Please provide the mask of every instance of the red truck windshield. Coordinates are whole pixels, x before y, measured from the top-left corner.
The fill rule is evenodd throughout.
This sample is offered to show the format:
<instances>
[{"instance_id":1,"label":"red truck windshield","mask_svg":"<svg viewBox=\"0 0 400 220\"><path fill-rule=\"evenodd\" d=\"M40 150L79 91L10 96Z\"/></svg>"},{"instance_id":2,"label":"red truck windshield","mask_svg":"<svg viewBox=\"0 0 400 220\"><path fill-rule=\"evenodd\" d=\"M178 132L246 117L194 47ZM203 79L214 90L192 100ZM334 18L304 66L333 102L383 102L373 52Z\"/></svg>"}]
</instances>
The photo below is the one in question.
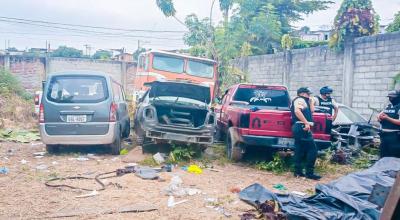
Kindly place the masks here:
<instances>
[{"instance_id":1,"label":"red truck windshield","mask_svg":"<svg viewBox=\"0 0 400 220\"><path fill-rule=\"evenodd\" d=\"M245 88L239 87L235 94L233 98L234 101L240 101L247 102L251 105L263 106L282 107L289 107L290 103L289 102L289 96L287 90L278 90L273 88L265 87Z\"/></svg>"}]
</instances>

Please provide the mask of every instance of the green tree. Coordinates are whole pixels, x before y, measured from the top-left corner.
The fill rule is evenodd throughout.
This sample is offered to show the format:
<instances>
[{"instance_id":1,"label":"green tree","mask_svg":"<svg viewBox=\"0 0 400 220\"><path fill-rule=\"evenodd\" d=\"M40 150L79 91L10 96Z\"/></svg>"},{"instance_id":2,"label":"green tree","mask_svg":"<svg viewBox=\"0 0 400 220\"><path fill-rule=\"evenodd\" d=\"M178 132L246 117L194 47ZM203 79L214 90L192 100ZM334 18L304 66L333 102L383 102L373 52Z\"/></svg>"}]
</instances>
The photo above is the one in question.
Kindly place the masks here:
<instances>
[{"instance_id":1,"label":"green tree","mask_svg":"<svg viewBox=\"0 0 400 220\"><path fill-rule=\"evenodd\" d=\"M281 41L281 45L282 49L286 50L290 50L293 46L293 43L292 39L289 34L285 34L284 36L283 34Z\"/></svg>"},{"instance_id":2,"label":"green tree","mask_svg":"<svg viewBox=\"0 0 400 220\"><path fill-rule=\"evenodd\" d=\"M335 49L339 51L343 50L346 41L350 41L356 37L366 36L375 34L378 32L379 24L379 18L376 14L374 10L372 5L371 0L344 0L341 5L340 9L339 9L334 21L334 32L330 40L330 46Z\"/></svg>"},{"instance_id":3,"label":"green tree","mask_svg":"<svg viewBox=\"0 0 400 220\"><path fill-rule=\"evenodd\" d=\"M400 11L395 14L393 22L392 22L387 26L386 31L389 32L393 32L400 31Z\"/></svg>"},{"instance_id":4,"label":"green tree","mask_svg":"<svg viewBox=\"0 0 400 220\"><path fill-rule=\"evenodd\" d=\"M209 18L200 19L194 14L188 16L185 20L185 25L189 30L184 36L184 42L190 47L190 53L194 55L207 56L218 61L219 65L220 79L233 82L235 80L227 80L230 76L240 74L239 70L235 68L232 62L235 58L252 55L272 53L281 49L281 39L284 34L289 34L292 30L291 23L302 19L303 15L309 14L319 10L324 10L332 1L313 0L226 0L219 0L219 5L224 17L224 23L213 26ZM157 4L166 17L175 16L176 12L172 0L156 0Z\"/></svg>"},{"instance_id":5,"label":"green tree","mask_svg":"<svg viewBox=\"0 0 400 220\"><path fill-rule=\"evenodd\" d=\"M112 53L110 51L104 50L97 50L93 56L94 59L108 60L112 57Z\"/></svg>"},{"instance_id":6,"label":"green tree","mask_svg":"<svg viewBox=\"0 0 400 220\"><path fill-rule=\"evenodd\" d=\"M52 52L52 56L55 57L67 57L78 58L82 57L82 50L79 50L71 47L63 46L59 46L57 49Z\"/></svg>"}]
</instances>

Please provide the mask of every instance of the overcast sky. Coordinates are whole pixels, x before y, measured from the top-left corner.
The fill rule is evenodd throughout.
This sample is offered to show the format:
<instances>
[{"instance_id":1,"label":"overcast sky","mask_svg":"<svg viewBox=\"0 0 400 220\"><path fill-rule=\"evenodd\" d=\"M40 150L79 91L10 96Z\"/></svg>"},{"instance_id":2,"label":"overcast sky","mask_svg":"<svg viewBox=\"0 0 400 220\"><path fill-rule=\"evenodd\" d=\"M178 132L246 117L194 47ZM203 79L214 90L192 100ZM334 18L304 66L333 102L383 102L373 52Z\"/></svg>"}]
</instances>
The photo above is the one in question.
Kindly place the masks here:
<instances>
[{"instance_id":1,"label":"overcast sky","mask_svg":"<svg viewBox=\"0 0 400 220\"><path fill-rule=\"evenodd\" d=\"M35 0L15 0L11 1L3 1L0 10L0 48L4 48L7 41L11 46L20 49L35 47L45 47L46 40L50 42L51 48L56 48L60 45L74 46L85 51L85 45L90 45L92 53L98 49L126 48L128 52L133 52L137 47L139 39L143 47L158 49L173 49L185 47L181 39L185 28L173 18L165 18L156 5L154 0ZM24 19L93 26L100 26L125 29L167 31L178 31L176 32L163 32L159 33L126 31L119 31L82 28L91 32L76 31L83 27L63 27L76 30L55 29L53 24L41 24L42 26L30 26L26 20L19 23L11 22L7 17ZM201 17L210 16L211 0L174 0L178 16L182 21L189 14L194 13ZM310 26L312 30L317 29L322 25L332 25L334 17L341 1L336 0L330 9L310 15L294 25L300 27L305 25ZM390 22L395 12L400 10L400 0L373 0L374 8L381 17L381 23L386 24ZM222 18L217 0L213 12L213 21L218 22ZM116 34L123 34L122 38Z\"/></svg>"}]
</instances>

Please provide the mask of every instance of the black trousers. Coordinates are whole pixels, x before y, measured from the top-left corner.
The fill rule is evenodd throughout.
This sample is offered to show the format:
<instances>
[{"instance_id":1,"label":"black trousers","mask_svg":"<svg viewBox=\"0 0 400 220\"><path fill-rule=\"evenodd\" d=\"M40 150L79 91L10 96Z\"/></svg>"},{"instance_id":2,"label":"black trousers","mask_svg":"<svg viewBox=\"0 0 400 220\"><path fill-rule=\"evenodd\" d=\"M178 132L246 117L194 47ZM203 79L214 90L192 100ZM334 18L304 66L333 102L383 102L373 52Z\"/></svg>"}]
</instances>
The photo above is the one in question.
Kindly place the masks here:
<instances>
[{"instance_id":1,"label":"black trousers","mask_svg":"<svg viewBox=\"0 0 400 220\"><path fill-rule=\"evenodd\" d=\"M384 132L380 134L381 139L380 150L380 156L383 157L395 157L400 158L400 140L399 133L397 132Z\"/></svg>"},{"instance_id":2,"label":"black trousers","mask_svg":"<svg viewBox=\"0 0 400 220\"><path fill-rule=\"evenodd\" d=\"M313 138L311 132L307 132L303 130L303 124L295 123L292 127L292 131L294 136L295 142L294 160L295 164L295 173L302 173L303 167L302 163L305 159L306 170L306 174L314 174L314 169L315 163L317 156L317 148Z\"/></svg>"}]
</instances>

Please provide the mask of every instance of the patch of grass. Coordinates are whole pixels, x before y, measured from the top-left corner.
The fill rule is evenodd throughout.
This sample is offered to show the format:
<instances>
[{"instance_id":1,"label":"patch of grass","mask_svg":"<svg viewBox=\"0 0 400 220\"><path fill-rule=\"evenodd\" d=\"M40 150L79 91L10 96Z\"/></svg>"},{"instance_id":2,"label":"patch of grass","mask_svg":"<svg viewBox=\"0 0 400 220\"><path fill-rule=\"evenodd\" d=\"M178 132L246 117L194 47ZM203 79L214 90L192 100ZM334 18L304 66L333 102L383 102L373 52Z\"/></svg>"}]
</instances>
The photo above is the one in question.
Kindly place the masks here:
<instances>
[{"instance_id":1,"label":"patch of grass","mask_svg":"<svg viewBox=\"0 0 400 220\"><path fill-rule=\"evenodd\" d=\"M354 168L359 169L366 169L372 166L373 165L373 161L371 161L370 157L367 155L363 155L365 156L361 156L354 160L353 164L352 164Z\"/></svg>"},{"instance_id":2,"label":"patch of grass","mask_svg":"<svg viewBox=\"0 0 400 220\"><path fill-rule=\"evenodd\" d=\"M0 94L4 96L7 96L15 94L26 100L30 100L32 99L32 95L31 95L24 90L20 84L20 83L17 77L13 75L10 71L3 69L5 68L0 68Z\"/></svg>"},{"instance_id":3,"label":"patch of grass","mask_svg":"<svg viewBox=\"0 0 400 220\"><path fill-rule=\"evenodd\" d=\"M195 145L181 146L174 145L173 144L172 149L169 155L168 162L177 164L178 163L191 161L192 159L197 158L201 155L200 149L196 146Z\"/></svg>"},{"instance_id":4,"label":"patch of grass","mask_svg":"<svg viewBox=\"0 0 400 220\"><path fill-rule=\"evenodd\" d=\"M281 157L279 153L275 153L277 154L274 154L273 160L268 162L267 161L257 162L256 163L255 167L260 170L263 170L270 171L276 174L282 174L293 170L292 162L291 157L287 156L285 157Z\"/></svg>"},{"instance_id":5,"label":"patch of grass","mask_svg":"<svg viewBox=\"0 0 400 220\"><path fill-rule=\"evenodd\" d=\"M147 156L146 158L139 162L140 165L153 167L158 166L158 165L155 160L154 160L152 156Z\"/></svg>"}]
</instances>

